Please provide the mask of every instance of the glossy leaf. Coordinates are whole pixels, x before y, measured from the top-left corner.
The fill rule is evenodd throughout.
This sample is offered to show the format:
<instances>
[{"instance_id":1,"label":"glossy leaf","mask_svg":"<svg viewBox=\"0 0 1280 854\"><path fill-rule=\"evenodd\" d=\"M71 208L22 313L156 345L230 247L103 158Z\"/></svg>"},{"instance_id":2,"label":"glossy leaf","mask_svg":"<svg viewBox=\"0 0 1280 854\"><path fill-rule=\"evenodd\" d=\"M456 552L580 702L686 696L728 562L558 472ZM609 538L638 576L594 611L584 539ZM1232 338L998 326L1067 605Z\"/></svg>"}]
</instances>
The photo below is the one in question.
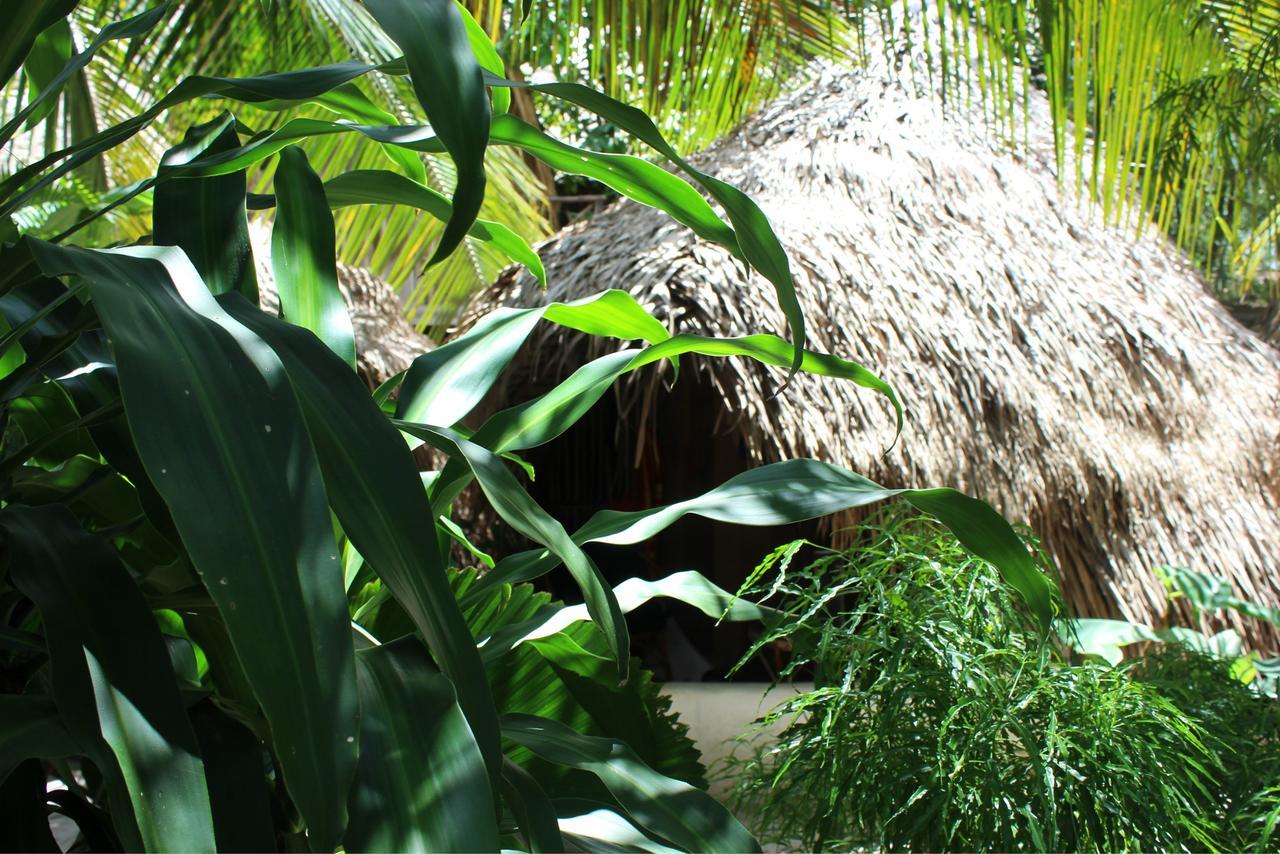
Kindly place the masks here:
<instances>
[{"instance_id":1,"label":"glossy leaf","mask_svg":"<svg viewBox=\"0 0 1280 854\"><path fill-rule=\"evenodd\" d=\"M334 224L320 179L311 168L303 151L295 145L281 151L274 182L276 191L277 211L272 233L272 264L284 319L312 331L350 366L355 368L355 345L353 328L337 279Z\"/></svg>"},{"instance_id":2,"label":"glossy leaf","mask_svg":"<svg viewBox=\"0 0 1280 854\"><path fill-rule=\"evenodd\" d=\"M307 330L286 324L231 296L222 300L227 310L275 349L298 398L310 433L320 451L321 468L330 502L352 544L373 567L422 634L436 660L451 679L495 782L499 773L500 751L497 717L480 658L449 585L437 547L431 511L411 455L403 439L373 401L356 375Z\"/></svg>"},{"instance_id":3,"label":"glossy leaf","mask_svg":"<svg viewBox=\"0 0 1280 854\"><path fill-rule=\"evenodd\" d=\"M56 22L37 37L23 65L23 71L26 78L29 102L36 101L43 90L56 80L58 74L72 55L72 36L68 21L64 19ZM45 98L27 117L25 127L29 128L43 119L54 109L55 101Z\"/></svg>"},{"instance_id":4,"label":"glossy leaf","mask_svg":"<svg viewBox=\"0 0 1280 854\"><path fill-rule=\"evenodd\" d=\"M490 85L521 86L559 98L587 109L647 144L699 183L724 209L732 225L741 257L773 284L779 304L791 327L794 356L790 366L792 373L800 369L801 353L806 342L804 317L797 298L786 253L763 212L753 200L736 188L695 168L678 154L644 112L587 87L575 83L520 84L487 76Z\"/></svg>"},{"instance_id":5,"label":"glossy leaf","mask_svg":"<svg viewBox=\"0 0 1280 854\"><path fill-rule=\"evenodd\" d=\"M67 703L84 703L92 692L87 708L96 708L97 727L119 766L142 840L148 850L214 851L215 846L208 794L199 749L185 713L163 641L145 602L108 543L86 533L65 507L52 505L36 508L9 506L0 521L8 531L13 582L39 606L51 648L54 673L65 689L56 692L60 711L69 711Z\"/></svg>"},{"instance_id":6,"label":"glossy leaf","mask_svg":"<svg viewBox=\"0 0 1280 854\"><path fill-rule=\"evenodd\" d=\"M581 735L556 722L527 715L510 715L503 718L503 735L532 751L545 760L589 772L600 779L632 820L645 829L687 851L759 852L759 845L728 811L707 794L691 786L658 774L638 760L627 745L615 740Z\"/></svg>"},{"instance_id":7,"label":"glossy leaf","mask_svg":"<svg viewBox=\"0 0 1280 854\"><path fill-rule=\"evenodd\" d=\"M0 80L8 81L21 65L39 35L74 9L79 0L56 0L50 3L43 0L18 0L6 8L6 23L0 34Z\"/></svg>"},{"instance_id":8,"label":"glossy leaf","mask_svg":"<svg viewBox=\"0 0 1280 854\"><path fill-rule=\"evenodd\" d=\"M538 505L528 494L498 456L445 428L397 422L401 430L426 441L459 461L465 461L497 513L518 532L544 545L564 563L582 591L588 609L603 633L618 669L619 681L626 681L629 664L629 641L627 627L617 602L596 565L569 536L561 524Z\"/></svg>"},{"instance_id":9,"label":"glossy leaf","mask_svg":"<svg viewBox=\"0 0 1280 854\"><path fill-rule=\"evenodd\" d=\"M559 141L512 114L494 117L491 133L493 143L513 145L533 155L559 171L587 176L606 184L631 199L663 211L704 238L729 248L735 255L739 254L739 242L733 230L718 217L703 197L689 184L654 164L631 155L603 153L575 147Z\"/></svg>"},{"instance_id":10,"label":"glossy leaf","mask_svg":"<svg viewBox=\"0 0 1280 854\"><path fill-rule=\"evenodd\" d=\"M1041 571L1008 522L985 503L949 489L914 490L888 489L852 472L817 460L800 459L762 466L736 476L701 496L648 510L624 512L599 511L572 536L575 543L633 544L649 539L689 513L725 523L760 526L789 524L901 496L950 527L967 549L996 566L1005 580L1019 592L1046 632L1050 629L1059 608L1056 582ZM473 596L497 584L531 580L554 568L560 561L550 553L530 551L506 557L474 587Z\"/></svg>"},{"instance_id":11,"label":"glossy leaf","mask_svg":"<svg viewBox=\"0 0 1280 854\"><path fill-rule=\"evenodd\" d=\"M219 852L251 852L272 850L275 844L264 760L264 746L254 734L221 711L209 699L192 706L190 715L204 760L217 844Z\"/></svg>"},{"instance_id":12,"label":"glossy leaf","mask_svg":"<svg viewBox=\"0 0 1280 854\"><path fill-rule=\"evenodd\" d=\"M597 335L660 342L670 337L665 328L624 291L610 290L600 294L567 303L556 303L533 309L504 309L491 313L464 335L417 358L404 378L397 407L397 417L408 421L449 426L461 420L478 404L525 341L539 319L545 318L560 325Z\"/></svg>"},{"instance_id":13,"label":"glossy leaf","mask_svg":"<svg viewBox=\"0 0 1280 854\"><path fill-rule=\"evenodd\" d=\"M622 612L626 615L655 598L669 598L689 604L715 620L741 621L764 620L774 613L771 609L750 603L719 587L696 571L682 571L654 581L637 578L628 579L612 589ZM486 661L494 660L520 644L553 636L575 623L592 619L588 611L582 604L546 609L531 619L503 627L482 641L482 654Z\"/></svg>"},{"instance_id":14,"label":"glossy leaf","mask_svg":"<svg viewBox=\"0 0 1280 854\"><path fill-rule=\"evenodd\" d=\"M63 176L105 152L127 141L148 126L166 110L200 97L214 95L251 103L280 100L305 100L325 93L372 71L378 67L358 62L344 62L331 65L245 78L226 78L194 75L187 78L147 110L27 165L0 182L0 199L8 199L0 208L0 216L5 216L20 208L36 194ZM226 171L236 171L244 166L237 166Z\"/></svg>"},{"instance_id":15,"label":"glossy leaf","mask_svg":"<svg viewBox=\"0 0 1280 854\"><path fill-rule=\"evenodd\" d=\"M453 215L436 248L432 263L440 261L456 248L478 214L485 192L484 154L489 135L490 110L480 66L473 51L463 19L452 0L367 0L366 6L390 38L403 50L414 90L432 126L454 161L458 180L453 197Z\"/></svg>"},{"instance_id":16,"label":"glossy leaf","mask_svg":"<svg viewBox=\"0 0 1280 854\"><path fill-rule=\"evenodd\" d=\"M503 769L504 794L508 805L516 812L519 825L526 839L531 854L547 854L566 850L558 825L556 813L550 800L534 778L519 765L506 758Z\"/></svg>"},{"instance_id":17,"label":"glossy leaf","mask_svg":"<svg viewBox=\"0 0 1280 854\"><path fill-rule=\"evenodd\" d=\"M194 564L223 616L240 660L271 725L284 778L317 847L336 847L345 824L346 791L354 770L357 708L353 657L341 575L315 452L278 359L264 343L221 310L180 251L164 248L94 251L35 242L32 247L47 275L77 274L88 281L95 305L115 349L123 401L146 471L164 498Z\"/></svg>"},{"instance_id":18,"label":"glossy leaf","mask_svg":"<svg viewBox=\"0 0 1280 854\"><path fill-rule=\"evenodd\" d=\"M576 799L558 802L559 826L565 837L582 850L619 850L645 852L649 854L676 854L679 850L656 842L619 813L601 804Z\"/></svg>"},{"instance_id":19,"label":"glossy leaf","mask_svg":"<svg viewBox=\"0 0 1280 854\"><path fill-rule=\"evenodd\" d=\"M159 5L120 22L113 22L104 27L84 50L72 56L48 82L40 88L39 92L0 129L0 142L7 141L22 124L34 121L36 117L50 109L54 99L74 76L83 70L104 44L117 39L137 37L149 31L161 20L166 10L165 5ZM47 12L52 12L57 8L57 4L45 4ZM29 7L36 7L38 3L30 3ZM75 6L74 2L66 6Z\"/></svg>"},{"instance_id":20,"label":"glossy leaf","mask_svg":"<svg viewBox=\"0 0 1280 854\"><path fill-rule=\"evenodd\" d=\"M238 291L251 300L257 301L256 275L250 246L245 204L246 188L245 172L239 171L223 175L159 182L153 194L153 244L181 247L213 294ZM239 148L239 140L234 127L234 117L227 113L206 125L189 129L182 144L170 149L161 160L161 168L175 168L197 158Z\"/></svg>"},{"instance_id":21,"label":"glossy leaf","mask_svg":"<svg viewBox=\"0 0 1280 854\"><path fill-rule=\"evenodd\" d=\"M471 47L478 63L484 71L502 76L505 72L502 60L488 35L475 19L464 4L455 0L455 4L464 24ZM496 114L507 113L510 107L511 97L509 90L500 87L492 90L492 111Z\"/></svg>"},{"instance_id":22,"label":"glossy leaf","mask_svg":"<svg viewBox=\"0 0 1280 854\"><path fill-rule=\"evenodd\" d=\"M416 207L443 222L449 222L452 216L452 205L446 197L429 187L418 184L398 174L381 170L355 170L338 176L325 183L325 193L331 207L364 204L396 204ZM535 250L521 237L503 224L477 219L468 230L468 236L494 245L515 262L524 265L545 288L546 283L544 267Z\"/></svg>"},{"instance_id":23,"label":"glossy leaf","mask_svg":"<svg viewBox=\"0 0 1280 854\"><path fill-rule=\"evenodd\" d=\"M776 336L759 335L741 339L719 339L679 334L642 351L624 351L602 357L580 368L552 390L537 398L495 414L475 433L475 442L501 452L533 447L554 439L579 420L616 380L625 374L664 358L674 359L682 354L693 353L708 356L747 356L767 364L786 366L790 364L791 345ZM885 395L895 408L899 431L902 423L902 408L892 388L860 365L831 356L804 352L800 369L815 374L847 379Z\"/></svg>"},{"instance_id":24,"label":"glossy leaf","mask_svg":"<svg viewBox=\"0 0 1280 854\"><path fill-rule=\"evenodd\" d=\"M432 667L429 656L416 639L410 637L357 652L357 668L362 708L360 741L361 754L350 802L351 821L344 846L353 851L492 851L498 848L493 798L481 753L447 679Z\"/></svg>"},{"instance_id":25,"label":"glossy leaf","mask_svg":"<svg viewBox=\"0 0 1280 854\"><path fill-rule=\"evenodd\" d=\"M54 701L46 696L10 694L0 694L0 780L5 777L24 760L31 758L58 758L76 754L80 750L76 740L63 724Z\"/></svg>"}]
</instances>

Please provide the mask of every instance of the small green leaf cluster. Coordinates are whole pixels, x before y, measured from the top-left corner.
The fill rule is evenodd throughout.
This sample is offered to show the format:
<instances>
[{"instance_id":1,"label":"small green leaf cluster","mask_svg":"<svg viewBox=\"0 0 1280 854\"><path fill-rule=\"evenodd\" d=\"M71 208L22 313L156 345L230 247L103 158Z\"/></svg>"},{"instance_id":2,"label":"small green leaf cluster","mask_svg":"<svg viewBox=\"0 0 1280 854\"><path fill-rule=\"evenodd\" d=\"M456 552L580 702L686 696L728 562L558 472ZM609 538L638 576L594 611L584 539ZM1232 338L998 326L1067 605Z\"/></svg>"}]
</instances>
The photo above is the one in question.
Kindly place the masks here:
<instances>
[{"instance_id":1,"label":"small green leaf cluster","mask_svg":"<svg viewBox=\"0 0 1280 854\"><path fill-rule=\"evenodd\" d=\"M690 572L610 588L583 545L641 543L690 513L729 523L776 526L862 506L899 494L952 527L965 545L993 562L1046 631L1056 611L1056 590L1004 519L983 503L948 489L892 490L819 460L794 460L750 470L699 497L627 513L602 511L571 532L532 499L513 466L522 451L559 438L622 376L664 359L737 357L857 383L898 402L889 385L856 363L808 350L787 256L764 215L747 195L684 162L643 113L579 85L541 84L537 91L596 112L677 168L679 176L639 158L575 150L503 111L511 82L494 73L492 47L453 0L367 0L369 13L404 56L377 66L353 61L239 78L189 77L141 111L0 176L0 400L5 424L0 450L0 824L18 849L50 849L49 809L70 819L89 848L139 850L554 850L607 847L742 851L758 847L741 823L703 791L696 755L630 657L626 613L656 595L679 598L718 618L758 619L763 613ZM354 369L356 342L336 276L333 208L351 204L408 204L445 224L433 260L446 258L467 234L492 242L540 275L538 255L505 226L476 219L486 190L486 151L511 144L555 167L590 175L726 247L769 282L792 333L727 339L672 334L625 292L611 291L575 302L496 312L371 393ZM200 98L225 111L190 129L146 180L114 189L63 232L41 239L21 232L11 217L47 188L145 130L174 106ZM553 390L475 423L469 417L540 322L638 344L585 364ZM258 131L235 113L303 103L342 105L341 115L378 116L357 87L382 75L410 78L426 121L410 124L295 119ZM173 10L164 4L105 27L0 128L0 145L14 138L110 41L142 39ZM451 516L458 494L475 483L503 522L536 545L515 555L483 556ZM20 2L0 35L0 76L7 80L76 3ZM379 148L393 168L321 178L305 152L307 140L339 134ZM145 192L154 196L150 241L91 246L84 227ZM281 313L261 309L246 210L275 208L271 260ZM571 606L536 597L526 583L565 566L584 601ZM422 151L447 153L458 182L449 198L425 185ZM480 577L449 566L459 540L488 567ZM273 164L270 193L248 194L246 170ZM438 453L439 471L421 472L413 451L425 443Z\"/></svg>"}]
</instances>

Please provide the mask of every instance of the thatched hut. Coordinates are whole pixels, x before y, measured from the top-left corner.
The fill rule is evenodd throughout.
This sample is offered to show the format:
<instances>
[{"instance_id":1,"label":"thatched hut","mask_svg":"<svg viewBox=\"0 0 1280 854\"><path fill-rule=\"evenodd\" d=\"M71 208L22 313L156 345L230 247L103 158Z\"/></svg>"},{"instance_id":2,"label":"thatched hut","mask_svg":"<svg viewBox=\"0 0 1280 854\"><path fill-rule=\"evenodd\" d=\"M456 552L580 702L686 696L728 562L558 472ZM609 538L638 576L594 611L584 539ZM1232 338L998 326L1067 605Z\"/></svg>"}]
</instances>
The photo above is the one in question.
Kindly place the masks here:
<instances>
[{"instance_id":1,"label":"thatched hut","mask_svg":"<svg viewBox=\"0 0 1280 854\"><path fill-rule=\"evenodd\" d=\"M814 347L860 361L894 384L907 406L906 432L888 455L894 420L884 400L851 385L803 376L781 391L784 373L738 360L696 361L669 394L653 369L621 388L611 407L564 442L570 450L537 457L543 500L571 522L585 503L624 506L685 498L752 464L809 455L847 466L888 485L952 485L980 497L1039 532L1058 564L1071 605L1084 614L1159 621L1166 597L1152 568L1167 563L1227 575L1246 598L1280 605L1280 517L1277 513L1280 364L1278 353L1230 317L1187 263L1156 235L1137 240L1107 228L1057 184L1046 109L1033 106L1030 148L1013 154L994 144L981 122L959 118L884 69L824 70L815 82L766 108L700 158L702 168L746 190L765 210L789 252ZM623 202L555 236L540 248L551 285L543 292L525 272L510 270L470 308L470 318L497 306L573 299L610 287L626 289L675 330L725 336L785 328L767 282L748 279L731 257L650 208ZM549 327L524 352L494 406L525 399L610 345ZM710 533L691 537L715 569L728 561L739 578L769 543ZM1248 630L1255 643L1274 648L1274 635Z\"/></svg>"}]
</instances>

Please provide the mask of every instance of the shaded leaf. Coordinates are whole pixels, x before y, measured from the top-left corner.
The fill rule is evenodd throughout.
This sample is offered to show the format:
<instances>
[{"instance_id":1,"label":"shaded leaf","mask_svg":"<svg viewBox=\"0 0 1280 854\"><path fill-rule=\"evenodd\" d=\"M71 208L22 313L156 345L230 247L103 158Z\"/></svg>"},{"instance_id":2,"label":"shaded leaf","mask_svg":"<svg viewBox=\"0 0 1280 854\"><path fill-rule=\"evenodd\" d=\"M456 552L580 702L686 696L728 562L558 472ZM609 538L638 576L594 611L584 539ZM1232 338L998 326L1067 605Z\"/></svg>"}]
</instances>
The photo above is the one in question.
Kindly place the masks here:
<instances>
[{"instance_id":1,"label":"shaded leaf","mask_svg":"<svg viewBox=\"0 0 1280 854\"><path fill-rule=\"evenodd\" d=\"M730 813L707 794L684 783L661 776L638 760L627 745L615 740L581 735L559 723L528 715L507 715L502 721L503 735L549 761L590 772L600 779L632 820L645 829L687 851L715 851L736 852L759 851L759 845Z\"/></svg>"},{"instance_id":2,"label":"shaded leaf","mask_svg":"<svg viewBox=\"0 0 1280 854\"><path fill-rule=\"evenodd\" d=\"M357 707L353 656L340 568L315 452L278 359L264 343L221 310L180 251L164 248L94 251L34 242L33 248L47 274L79 274L89 282L95 305L114 347L125 409L147 472L165 500L193 562L218 605L239 658L272 727L274 743L285 780L317 847L336 847L345 823L346 790L354 770Z\"/></svg>"},{"instance_id":3,"label":"shaded leaf","mask_svg":"<svg viewBox=\"0 0 1280 854\"><path fill-rule=\"evenodd\" d=\"M480 750L456 701L452 684L432 666L427 653L413 637L357 652L357 668L362 707L359 763L350 801L351 823L344 843L349 850L398 852L419 851L492 851L498 848L493 798Z\"/></svg>"},{"instance_id":4,"label":"shaded leaf","mask_svg":"<svg viewBox=\"0 0 1280 854\"><path fill-rule=\"evenodd\" d=\"M272 264L284 320L311 330L350 366L355 368L355 349L354 332L344 299L339 289L335 256L335 237L334 224L320 179L311 168L303 151L295 145L281 151L275 178L277 212L272 232Z\"/></svg>"},{"instance_id":5,"label":"shaded leaf","mask_svg":"<svg viewBox=\"0 0 1280 854\"><path fill-rule=\"evenodd\" d=\"M208 793L199 749L185 713L161 635L141 595L108 543L85 532L67 509L59 505L35 508L10 506L0 520L9 533L12 581L39 607L50 645L58 706L64 716L74 711L78 738L92 746L99 730L120 768L142 840L148 850L215 850Z\"/></svg>"},{"instance_id":6,"label":"shaded leaf","mask_svg":"<svg viewBox=\"0 0 1280 854\"><path fill-rule=\"evenodd\" d=\"M453 197L454 213L436 248L432 263L442 260L456 248L478 214L485 192L484 152L489 138L490 109L482 75L461 14L452 0L367 0L366 6L390 38L403 50L414 90L432 126L454 161L458 180Z\"/></svg>"}]
</instances>

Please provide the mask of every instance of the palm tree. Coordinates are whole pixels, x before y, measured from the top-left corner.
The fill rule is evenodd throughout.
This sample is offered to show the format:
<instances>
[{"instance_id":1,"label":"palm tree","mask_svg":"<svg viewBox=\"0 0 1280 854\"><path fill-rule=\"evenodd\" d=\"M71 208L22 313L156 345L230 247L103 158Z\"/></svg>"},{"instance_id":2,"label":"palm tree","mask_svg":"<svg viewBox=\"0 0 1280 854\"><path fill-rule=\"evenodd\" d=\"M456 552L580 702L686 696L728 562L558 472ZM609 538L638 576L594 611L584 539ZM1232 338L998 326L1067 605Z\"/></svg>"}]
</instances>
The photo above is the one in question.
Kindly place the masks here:
<instances>
[{"instance_id":1,"label":"palm tree","mask_svg":"<svg viewBox=\"0 0 1280 854\"><path fill-rule=\"evenodd\" d=\"M1280 0L974 0L939 2L924 15L918 3L858 0L466 0L476 24L497 41L508 76L542 75L588 83L647 111L682 153L705 147L779 90L803 77L812 58L855 59L879 42L891 50L924 49L937 73L930 87L945 99L981 99L993 134L1020 145L1026 87L1042 86L1050 96L1060 174L1066 184L1095 201L1104 221L1139 231L1155 223L1224 288L1242 296L1256 282L1273 280L1280 234L1280 86ZM260 3L189 0L176 5L154 45L132 56L124 46L108 46L103 62L89 66L0 168L11 172L16 158L132 114L189 73L229 75L245 68L294 67L355 58L384 62L396 53L357 0L272 0ZM471 239L441 265L423 269L441 226L410 209L360 205L338 212L342 260L368 267L400 289L408 312L421 326L443 329L474 290L491 280L508 259ZM161 151L176 141L163 126L139 137L120 157L80 169L23 212L26 222L61 231L78 206L110 202L109 192L147 174ZM517 153L495 152L485 213L532 242L555 228L551 199L557 193L548 171ZM526 91L514 90L512 110L590 148L619 144L608 128L562 105L534 103ZM92 0L81 5L67 32L42 35L46 55L64 52L106 20L144 7L140 0ZM333 137L307 143L309 158L324 175L367 166L381 156L347 138ZM412 95L402 80L381 78L363 93L390 123L413 116ZM149 220L145 195L118 209L112 228L136 237ZM448 157L422 155L429 183L443 189L454 181ZM28 62L25 86L36 88L57 62ZM302 111L273 104L256 129L271 127ZM200 117L200 105L178 109L166 127L183 127ZM23 87L10 87L0 109L11 115L26 95ZM123 81L109 71L119 61L131 72ZM888 39L859 37L877 27Z\"/></svg>"},{"instance_id":2,"label":"palm tree","mask_svg":"<svg viewBox=\"0 0 1280 854\"><path fill-rule=\"evenodd\" d=\"M521 66L531 61L568 79L591 78L607 62L607 91L648 107L684 152L708 143L777 89L807 57L832 46L835 20L812 0L764 0L748 3L708 0L682 3L584 4L578 0L534 6L522 23L519 5L470 0L474 20L492 36L506 35L507 70L519 78ZM232 77L249 69L304 67L353 59L384 63L398 52L357 0L276 0L246 3L229 0L189 0L178 4L145 47L108 44L52 109L0 159L0 178L47 148L52 150L141 111L191 73ZM509 259L486 243L471 240L437 266L423 269L443 226L409 208L354 206L336 212L340 259L370 269L400 289L407 311L420 326L443 331L470 293L492 280ZM68 176L19 213L22 225L56 235L74 221L80 209L112 203L111 191L149 176L159 155L177 141L173 130L210 118L208 106L184 105L104 161ZM488 160L489 190L482 216L506 224L530 242L553 230L550 199L556 191L547 168L510 150L498 150ZM0 120L14 113L62 64L74 43L82 46L105 22L136 13L151 4L138 0L86 0L60 32L43 37L21 80L0 99ZM415 99L406 80L380 77L359 92L369 103L364 114L350 113L351 103L330 105L341 116L377 125L413 120ZM307 156L323 176L379 165L383 155L351 138L335 136L306 142ZM666 32L662 38L591 44L582 69L553 59L578 35L573 25L603 14L593 32ZM149 195L141 194L105 220L115 235L137 239L150 227ZM314 107L268 104L254 130L269 129L292 117L325 112ZM444 190L453 184L452 162L444 155L421 156L429 185ZM530 95L517 89L512 109L527 119L536 118ZM564 112L549 117L563 132L574 133ZM659 87L644 84L651 68L667 75ZM620 62L635 63L635 73L613 72ZM663 30L649 25L666 21L680 26ZM267 185L267 175L257 174L258 189Z\"/></svg>"}]
</instances>

